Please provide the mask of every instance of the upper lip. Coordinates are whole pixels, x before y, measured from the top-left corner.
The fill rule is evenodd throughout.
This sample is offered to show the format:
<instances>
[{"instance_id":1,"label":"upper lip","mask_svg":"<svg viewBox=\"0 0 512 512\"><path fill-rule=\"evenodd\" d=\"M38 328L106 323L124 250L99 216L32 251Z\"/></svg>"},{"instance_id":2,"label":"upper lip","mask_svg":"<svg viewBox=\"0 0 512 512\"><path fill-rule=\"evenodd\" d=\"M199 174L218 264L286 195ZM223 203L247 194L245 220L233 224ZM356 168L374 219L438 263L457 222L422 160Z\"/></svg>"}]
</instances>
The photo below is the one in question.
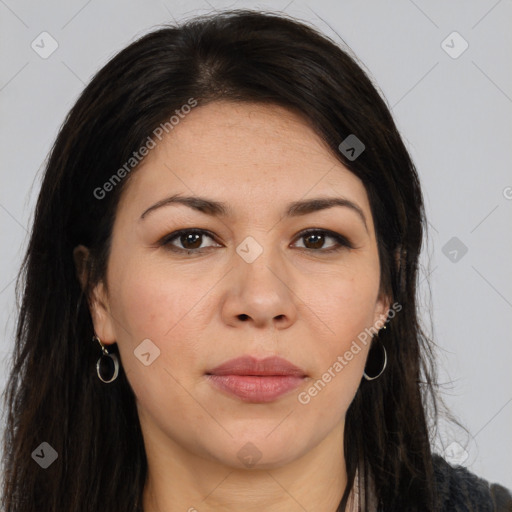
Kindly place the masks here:
<instances>
[{"instance_id":1,"label":"upper lip","mask_svg":"<svg viewBox=\"0 0 512 512\"><path fill-rule=\"evenodd\" d=\"M280 375L305 377L306 373L300 368L283 358L275 356L262 359L247 355L246 355L227 361L207 372L208 375L235 375L258 376L271 376Z\"/></svg>"}]
</instances>

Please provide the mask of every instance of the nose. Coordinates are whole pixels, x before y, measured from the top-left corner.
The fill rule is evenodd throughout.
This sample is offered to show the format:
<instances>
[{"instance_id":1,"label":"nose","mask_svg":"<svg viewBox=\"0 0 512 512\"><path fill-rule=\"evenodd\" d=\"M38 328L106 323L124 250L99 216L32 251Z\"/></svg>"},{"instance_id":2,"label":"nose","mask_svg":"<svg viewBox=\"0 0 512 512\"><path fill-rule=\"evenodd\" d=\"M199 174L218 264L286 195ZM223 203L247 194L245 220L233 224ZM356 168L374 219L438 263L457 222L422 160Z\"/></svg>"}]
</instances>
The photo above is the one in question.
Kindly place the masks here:
<instances>
[{"instance_id":1,"label":"nose","mask_svg":"<svg viewBox=\"0 0 512 512\"><path fill-rule=\"evenodd\" d=\"M275 250L267 249L259 251L259 254L254 258L255 248L250 241L240 245L242 249L249 249L240 256L237 249L234 266L231 272L230 285L223 309L223 314L227 322L233 324L242 322L251 323L256 327L273 327L282 329L287 327L296 321L298 296L294 293L293 276ZM248 253L252 258L244 258Z\"/></svg>"}]
</instances>

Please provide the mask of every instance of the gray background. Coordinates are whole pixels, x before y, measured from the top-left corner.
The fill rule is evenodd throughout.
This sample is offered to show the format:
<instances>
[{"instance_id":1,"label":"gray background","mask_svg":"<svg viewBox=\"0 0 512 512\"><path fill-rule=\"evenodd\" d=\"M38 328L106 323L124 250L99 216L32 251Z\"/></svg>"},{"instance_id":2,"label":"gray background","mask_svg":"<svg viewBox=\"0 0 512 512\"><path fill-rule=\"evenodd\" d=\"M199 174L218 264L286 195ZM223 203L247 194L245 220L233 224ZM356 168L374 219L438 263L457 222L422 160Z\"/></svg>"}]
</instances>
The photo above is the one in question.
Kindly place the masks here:
<instances>
[{"instance_id":1,"label":"gray background","mask_svg":"<svg viewBox=\"0 0 512 512\"><path fill-rule=\"evenodd\" d=\"M15 313L14 279L24 251L44 161L63 119L92 75L125 45L158 25L215 10L244 7L283 11L313 24L336 41L342 37L373 76L392 109L396 121L417 166L424 189L430 233L422 256L421 303L428 329L428 307L432 307L435 340L438 346L440 375L445 402L469 430L469 436L442 423L435 444L451 462L459 462L485 478L512 487L512 375L512 265L512 176L509 157L512 135L511 0L435 1L418 0L368 1L301 0L268 2L234 1L162 1L76 0L65 2L0 0L0 33L2 64L0 79L1 159L0 186L0 388L4 388L13 337ZM57 41L58 49L45 60L30 47L44 30ZM458 56L466 41L470 46ZM449 35L456 30L463 39Z\"/></svg>"}]
</instances>

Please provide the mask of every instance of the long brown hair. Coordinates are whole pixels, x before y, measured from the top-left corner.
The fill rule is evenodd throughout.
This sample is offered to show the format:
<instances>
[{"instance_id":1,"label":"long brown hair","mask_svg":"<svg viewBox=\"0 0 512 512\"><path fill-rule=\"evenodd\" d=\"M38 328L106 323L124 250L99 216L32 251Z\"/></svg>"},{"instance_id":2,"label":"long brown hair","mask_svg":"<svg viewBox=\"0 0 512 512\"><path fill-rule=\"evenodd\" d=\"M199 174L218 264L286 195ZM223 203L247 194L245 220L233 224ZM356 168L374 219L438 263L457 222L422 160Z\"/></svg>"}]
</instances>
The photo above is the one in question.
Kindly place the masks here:
<instances>
[{"instance_id":1,"label":"long brown hair","mask_svg":"<svg viewBox=\"0 0 512 512\"><path fill-rule=\"evenodd\" d=\"M192 97L201 105L220 99L278 104L303 116L337 158L365 184L375 222L383 289L403 307L380 337L388 353L388 366L379 380L362 382L346 416L344 448L348 482L339 510L344 510L358 464L366 478L373 477L379 502L385 510L436 511L430 433L437 416L432 345L418 323L416 294L418 263L425 227L423 200L417 173L386 105L364 71L345 50L304 23L277 14L240 10L195 18L179 26L164 26L142 37L117 54L91 80L64 121L47 162L28 247L17 282L21 299L11 371L5 394L7 417L4 441L3 511L8 512L141 511L147 464L134 396L124 371L108 388L97 378L95 367L101 348L92 342L93 328L88 305L88 290L105 277L113 223L120 196L135 168L103 198L94 193L142 146L152 132ZM87 290L81 289L73 262L73 248L82 243L91 253ZM58 453L58 459L45 470L30 455L45 441ZM366 145L358 159L351 159L338 149L341 142L352 133Z\"/></svg>"}]
</instances>

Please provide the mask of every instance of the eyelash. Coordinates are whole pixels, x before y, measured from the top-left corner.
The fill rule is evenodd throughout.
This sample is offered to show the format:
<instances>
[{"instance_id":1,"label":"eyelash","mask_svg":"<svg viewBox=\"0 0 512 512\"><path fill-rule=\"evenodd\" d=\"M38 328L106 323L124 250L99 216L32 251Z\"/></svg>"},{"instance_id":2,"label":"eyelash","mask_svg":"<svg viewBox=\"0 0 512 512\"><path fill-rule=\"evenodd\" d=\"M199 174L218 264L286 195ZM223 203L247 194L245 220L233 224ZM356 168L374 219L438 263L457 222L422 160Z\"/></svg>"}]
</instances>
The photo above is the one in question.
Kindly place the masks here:
<instances>
[{"instance_id":1,"label":"eyelash","mask_svg":"<svg viewBox=\"0 0 512 512\"><path fill-rule=\"evenodd\" d=\"M215 237L210 232L201 229L191 228L176 231L164 237L158 242L158 246L162 246L171 251L179 253L196 254L216 247L211 247L195 249L187 249L176 247L170 243L184 234L190 234L205 235L215 241ZM329 230L318 229L309 230L303 231L297 236L296 241L309 235L327 235L327 237L332 238L337 242L338 246L328 249L317 249L299 248L307 251L324 253L330 253L337 252L343 249L353 249L354 247L350 241L345 237Z\"/></svg>"}]
</instances>

